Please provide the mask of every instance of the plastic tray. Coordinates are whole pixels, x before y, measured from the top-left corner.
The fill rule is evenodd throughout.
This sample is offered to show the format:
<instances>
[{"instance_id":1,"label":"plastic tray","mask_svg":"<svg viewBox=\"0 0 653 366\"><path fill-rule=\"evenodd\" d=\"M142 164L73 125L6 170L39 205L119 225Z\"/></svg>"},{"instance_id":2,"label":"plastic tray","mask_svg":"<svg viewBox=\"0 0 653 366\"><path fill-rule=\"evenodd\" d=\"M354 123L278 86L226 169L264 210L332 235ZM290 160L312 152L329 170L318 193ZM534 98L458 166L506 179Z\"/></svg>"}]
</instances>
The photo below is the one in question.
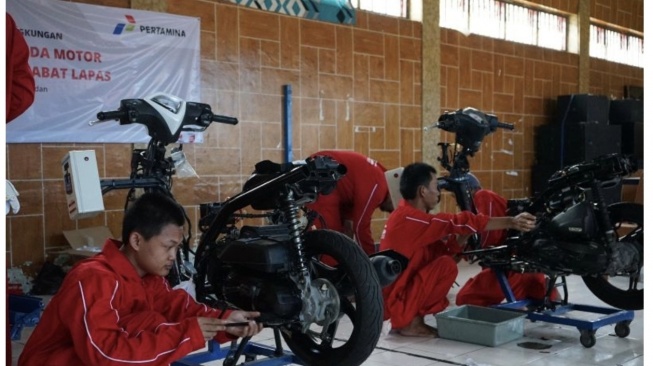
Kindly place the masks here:
<instances>
[{"instance_id":1,"label":"plastic tray","mask_svg":"<svg viewBox=\"0 0 653 366\"><path fill-rule=\"evenodd\" d=\"M469 305L465 305L436 314L438 333L441 338L489 346L493 347L499 345L521 338L523 334L524 320L527 314L522 314L517 312Z\"/></svg>"}]
</instances>

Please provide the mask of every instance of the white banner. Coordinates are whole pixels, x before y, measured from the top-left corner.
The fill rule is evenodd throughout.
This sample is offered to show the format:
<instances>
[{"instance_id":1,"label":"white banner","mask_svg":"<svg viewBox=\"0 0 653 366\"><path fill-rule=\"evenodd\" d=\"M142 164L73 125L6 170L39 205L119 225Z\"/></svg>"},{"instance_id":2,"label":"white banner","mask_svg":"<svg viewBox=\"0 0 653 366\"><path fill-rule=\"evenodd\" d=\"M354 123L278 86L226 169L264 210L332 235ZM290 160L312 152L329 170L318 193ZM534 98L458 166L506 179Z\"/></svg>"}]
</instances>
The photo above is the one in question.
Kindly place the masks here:
<instances>
[{"instance_id":1,"label":"white banner","mask_svg":"<svg viewBox=\"0 0 653 366\"><path fill-rule=\"evenodd\" d=\"M144 98L156 92L168 93L190 101L200 101L200 55L199 48L200 32L199 19L162 13L73 3L56 0L8 0L6 6L30 47L30 64L36 80L36 96L33 105L22 115L7 125L7 143L48 142L81 142L116 143L147 142L149 138L143 125L119 125L117 121L89 125L99 111L116 110L122 99Z\"/></svg>"}]
</instances>

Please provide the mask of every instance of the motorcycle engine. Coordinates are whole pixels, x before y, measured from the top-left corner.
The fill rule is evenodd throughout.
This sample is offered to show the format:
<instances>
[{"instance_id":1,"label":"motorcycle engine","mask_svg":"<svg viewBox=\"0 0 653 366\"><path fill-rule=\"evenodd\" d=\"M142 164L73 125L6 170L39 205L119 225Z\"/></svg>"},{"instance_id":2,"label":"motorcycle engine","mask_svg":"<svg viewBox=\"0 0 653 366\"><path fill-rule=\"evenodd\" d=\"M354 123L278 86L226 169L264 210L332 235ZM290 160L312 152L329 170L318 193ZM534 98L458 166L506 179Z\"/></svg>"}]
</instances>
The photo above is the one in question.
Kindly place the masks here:
<instances>
[{"instance_id":1,"label":"motorcycle engine","mask_svg":"<svg viewBox=\"0 0 653 366\"><path fill-rule=\"evenodd\" d=\"M527 253L522 254L524 258L529 258L530 261L537 263L541 267L556 272L581 275L596 273L601 273L607 267L610 257L604 246L598 243L591 241L585 241L581 242L573 241L563 241L553 238L541 238L535 240Z\"/></svg>"},{"instance_id":2,"label":"motorcycle engine","mask_svg":"<svg viewBox=\"0 0 653 366\"><path fill-rule=\"evenodd\" d=\"M585 202L579 202L553 217L550 221L542 223L541 227L529 236L531 245L522 248L524 256L550 270L582 275L588 273L596 273L604 270L607 266L610 256L605 246L593 240L598 235L598 224L591 203Z\"/></svg>"},{"instance_id":3,"label":"motorcycle engine","mask_svg":"<svg viewBox=\"0 0 653 366\"><path fill-rule=\"evenodd\" d=\"M302 303L297 286L288 275L292 261L285 242L285 237L280 238L268 237L256 237L254 238L243 238L222 244L217 255L217 261L209 266L208 278L214 291L219 299L243 310L259 311L268 318L287 319L296 318L302 308Z\"/></svg>"},{"instance_id":4,"label":"motorcycle engine","mask_svg":"<svg viewBox=\"0 0 653 366\"><path fill-rule=\"evenodd\" d=\"M595 213L591 203L587 202L581 202L576 204L555 216L547 225L547 229L556 237L563 240L587 240L596 236L598 229Z\"/></svg>"}]
</instances>

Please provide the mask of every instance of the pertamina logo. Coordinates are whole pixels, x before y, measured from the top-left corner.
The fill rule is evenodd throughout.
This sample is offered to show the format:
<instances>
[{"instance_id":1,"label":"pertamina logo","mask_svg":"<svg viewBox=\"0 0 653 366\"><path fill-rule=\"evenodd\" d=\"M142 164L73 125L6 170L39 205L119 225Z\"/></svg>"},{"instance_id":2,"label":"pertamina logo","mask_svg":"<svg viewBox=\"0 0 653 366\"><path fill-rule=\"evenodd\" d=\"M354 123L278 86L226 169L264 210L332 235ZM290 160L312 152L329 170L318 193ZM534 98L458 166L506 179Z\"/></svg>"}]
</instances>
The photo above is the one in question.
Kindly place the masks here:
<instances>
[{"instance_id":1,"label":"pertamina logo","mask_svg":"<svg viewBox=\"0 0 653 366\"><path fill-rule=\"evenodd\" d=\"M136 23L134 17L130 15L125 15L125 19L126 18L128 23L127 24L123 23L118 23L115 28L112 34L119 35L123 33L123 31L128 32L130 32L134 30Z\"/></svg>"},{"instance_id":2,"label":"pertamina logo","mask_svg":"<svg viewBox=\"0 0 653 366\"><path fill-rule=\"evenodd\" d=\"M142 33L176 37L186 37L185 29L181 29L164 27L148 25L138 25L138 29L134 17L130 15L125 15L126 20L127 18L127 23L118 23L114 29L113 32L114 35L120 35L124 32L131 32L136 29Z\"/></svg>"}]
</instances>

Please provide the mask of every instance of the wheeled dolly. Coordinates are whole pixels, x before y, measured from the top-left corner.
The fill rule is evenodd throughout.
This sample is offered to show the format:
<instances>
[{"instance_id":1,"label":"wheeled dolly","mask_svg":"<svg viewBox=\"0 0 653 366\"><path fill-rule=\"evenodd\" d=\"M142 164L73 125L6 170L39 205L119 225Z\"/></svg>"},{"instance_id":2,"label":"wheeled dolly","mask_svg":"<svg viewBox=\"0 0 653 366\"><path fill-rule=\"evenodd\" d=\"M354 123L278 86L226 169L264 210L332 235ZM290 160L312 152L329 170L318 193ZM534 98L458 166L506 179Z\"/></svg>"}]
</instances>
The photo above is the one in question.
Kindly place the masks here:
<instances>
[{"instance_id":1,"label":"wheeled dolly","mask_svg":"<svg viewBox=\"0 0 653 366\"><path fill-rule=\"evenodd\" d=\"M587 348L593 347L596 343L596 330L604 326L615 324L615 334L622 339L630 335L630 324L634 318L634 311L586 305L572 304L567 303L568 294L566 280L564 276L557 277L562 281L556 284L558 278L552 277L547 290L547 296L544 301L522 300L516 300L504 271L499 269L494 269L506 299L506 303L499 304L494 307L518 311L526 313L526 318L534 322L539 321L564 325L575 326L580 332L580 343ZM562 316L562 315L571 311L579 311L604 315L592 320L578 319ZM548 296L555 287L562 287L564 295L560 301L551 301Z\"/></svg>"},{"instance_id":2,"label":"wheeled dolly","mask_svg":"<svg viewBox=\"0 0 653 366\"><path fill-rule=\"evenodd\" d=\"M282 350L280 337L278 330L274 329L276 347L249 342L249 338L242 339L240 343L234 341L228 346L220 347L220 344L213 340L209 341L207 351L191 354L178 361L173 362L171 366L199 366L204 363L224 359L223 366L235 366L241 356L245 356L245 362L238 365L241 366L279 366L293 364L304 364L292 352ZM260 356L264 357L260 359L256 359Z\"/></svg>"}]
</instances>

